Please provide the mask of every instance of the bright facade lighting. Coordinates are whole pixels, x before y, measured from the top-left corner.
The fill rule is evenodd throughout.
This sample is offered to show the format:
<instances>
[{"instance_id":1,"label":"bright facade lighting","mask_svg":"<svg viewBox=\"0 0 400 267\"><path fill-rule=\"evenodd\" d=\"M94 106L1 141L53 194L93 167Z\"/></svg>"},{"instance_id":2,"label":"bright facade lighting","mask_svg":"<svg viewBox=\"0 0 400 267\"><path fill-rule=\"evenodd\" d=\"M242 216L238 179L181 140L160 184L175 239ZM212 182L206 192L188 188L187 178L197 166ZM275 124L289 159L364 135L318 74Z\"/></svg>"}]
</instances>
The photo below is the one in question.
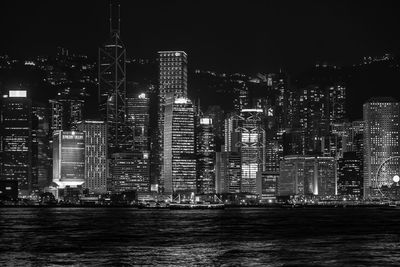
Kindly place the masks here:
<instances>
[{"instance_id":1,"label":"bright facade lighting","mask_svg":"<svg viewBox=\"0 0 400 267\"><path fill-rule=\"evenodd\" d=\"M13 97L26 98L27 96L27 91L25 90L10 90L9 93L9 97Z\"/></svg>"},{"instance_id":2,"label":"bright facade lighting","mask_svg":"<svg viewBox=\"0 0 400 267\"><path fill-rule=\"evenodd\" d=\"M200 124L205 125L211 125L212 123L212 119L210 118L201 118L200 120Z\"/></svg>"},{"instance_id":3,"label":"bright facade lighting","mask_svg":"<svg viewBox=\"0 0 400 267\"><path fill-rule=\"evenodd\" d=\"M187 104L189 100L186 98L176 98L175 100L175 104Z\"/></svg>"}]
</instances>

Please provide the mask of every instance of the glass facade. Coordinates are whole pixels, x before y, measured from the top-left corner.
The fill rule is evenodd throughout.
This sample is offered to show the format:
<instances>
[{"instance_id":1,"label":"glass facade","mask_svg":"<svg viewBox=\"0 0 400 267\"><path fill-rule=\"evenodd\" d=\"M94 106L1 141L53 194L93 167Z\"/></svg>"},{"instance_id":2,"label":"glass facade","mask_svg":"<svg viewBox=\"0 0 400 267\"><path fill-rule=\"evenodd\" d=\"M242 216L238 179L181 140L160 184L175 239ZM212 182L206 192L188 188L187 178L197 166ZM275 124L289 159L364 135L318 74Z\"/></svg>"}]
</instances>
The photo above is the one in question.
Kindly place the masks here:
<instances>
[{"instance_id":1,"label":"glass facade","mask_svg":"<svg viewBox=\"0 0 400 267\"><path fill-rule=\"evenodd\" d=\"M213 126L212 119L207 117L200 117L199 124L197 130L197 159L198 163L197 170L197 187L199 193L215 193L215 144Z\"/></svg>"},{"instance_id":2,"label":"glass facade","mask_svg":"<svg viewBox=\"0 0 400 267\"><path fill-rule=\"evenodd\" d=\"M194 108L192 102L186 98L175 98L172 93L167 95L165 108L164 135L163 172L162 176L164 183L164 192L168 193L181 192L196 192L196 160L195 151L194 118Z\"/></svg>"},{"instance_id":3,"label":"glass facade","mask_svg":"<svg viewBox=\"0 0 400 267\"><path fill-rule=\"evenodd\" d=\"M10 90L8 95L3 96L1 108L1 149L2 153L1 166L1 180L7 180L18 181L18 188L21 194L28 194L31 189L32 177L32 113L31 100L27 96L26 90Z\"/></svg>"},{"instance_id":4,"label":"glass facade","mask_svg":"<svg viewBox=\"0 0 400 267\"><path fill-rule=\"evenodd\" d=\"M85 181L85 135L83 132L75 131L56 131L53 135L53 182L59 185L60 189L66 186L72 186L82 185Z\"/></svg>"},{"instance_id":5,"label":"glass facade","mask_svg":"<svg viewBox=\"0 0 400 267\"><path fill-rule=\"evenodd\" d=\"M363 105L363 109L364 123L364 198L374 193L370 188L379 188L382 186L389 186L392 182L392 177L398 174L398 168L399 160L389 162L383 166L383 170L377 175L378 167L386 160L394 156L400 156L399 138L400 124L399 116L400 114L400 103L391 98L373 98Z\"/></svg>"},{"instance_id":6,"label":"glass facade","mask_svg":"<svg viewBox=\"0 0 400 267\"><path fill-rule=\"evenodd\" d=\"M79 131L85 133L85 179L84 188L90 189L90 192L101 193L107 192L107 177L108 173L107 160L107 128L105 122L101 121L91 121L87 120L78 123L77 127Z\"/></svg>"},{"instance_id":7,"label":"glass facade","mask_svg":"<svg viewBox=\"0 0 400 267\"><path fill-rule=\"evenodd\" d=\"M155 175L154 180L157 180L159 189L163 192L164 184L164 162L163 158L164 148L164 120L166 100L167 94L172 94L173 97L187 97L187 54L183 51L158 51L159 69L159 96L158 129L157 138L155 145L152 149L157 156L153 160L152 168Z\"/></svg>"},{"instance_id":8,"label":"glass facade","mask_svg":"<svg viewBox=\"0 0 400 267\"><path fill-rule=\"evenodd\" d=\"M336 194L336 163L334 157L296 156L286 156L281 162L280 169L280 173L278 181L278 196L304 195L332 196Z\"/></svg>"}]
</instances>

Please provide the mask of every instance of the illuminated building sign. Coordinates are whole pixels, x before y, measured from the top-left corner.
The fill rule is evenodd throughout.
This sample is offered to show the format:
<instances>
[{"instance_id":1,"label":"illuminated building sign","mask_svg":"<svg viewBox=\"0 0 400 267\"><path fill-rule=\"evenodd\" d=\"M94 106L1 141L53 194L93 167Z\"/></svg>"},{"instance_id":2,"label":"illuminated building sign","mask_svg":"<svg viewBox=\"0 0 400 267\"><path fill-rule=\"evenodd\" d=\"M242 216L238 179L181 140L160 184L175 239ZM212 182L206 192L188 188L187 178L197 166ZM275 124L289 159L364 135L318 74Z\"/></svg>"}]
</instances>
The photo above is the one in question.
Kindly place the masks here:
<instances>
[{"instance_id":1,"label":"illuminated building sign","mask_svg":"<svg viewBox=\"0 0 400 267\"><path fill-rule=\"evenodd\" d=\"M17 97L26 98L27 96L27 91L25 90L10 90L9 93L9 97Z\"/></svg>"}]
</instances>

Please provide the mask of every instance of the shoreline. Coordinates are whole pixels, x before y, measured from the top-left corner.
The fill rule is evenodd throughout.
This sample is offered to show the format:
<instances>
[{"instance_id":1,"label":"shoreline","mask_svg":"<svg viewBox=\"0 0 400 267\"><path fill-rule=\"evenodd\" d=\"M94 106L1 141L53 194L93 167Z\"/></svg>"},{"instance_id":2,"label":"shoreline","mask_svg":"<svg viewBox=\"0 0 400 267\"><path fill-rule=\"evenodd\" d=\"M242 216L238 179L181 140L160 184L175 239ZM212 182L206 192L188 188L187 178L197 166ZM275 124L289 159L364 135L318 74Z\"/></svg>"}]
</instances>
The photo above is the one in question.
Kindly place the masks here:
<instances>
[{"instance_id":1,"label":"shoreline","mask_svg":"<svg viewBox=\"0 0 400 267\"><path fill-rule=\"evenodd\" d=\"M324 204L318 205L301 205L279 204L274 205L225 205L224 209L333 209L356 208L379 208L396 209L386 204L358 204L328 205ZM176 208L164 207L140 207L133 205L0 205L0 209L5 208L13 208L17 209L24 208L85 208L108 209L113 208L129 209L142 210L181 210ZM195 210L195 208L180 208L183 210ZM204 208L201 210L211 210L214 208Z\"/></svg>"}]
</instances>

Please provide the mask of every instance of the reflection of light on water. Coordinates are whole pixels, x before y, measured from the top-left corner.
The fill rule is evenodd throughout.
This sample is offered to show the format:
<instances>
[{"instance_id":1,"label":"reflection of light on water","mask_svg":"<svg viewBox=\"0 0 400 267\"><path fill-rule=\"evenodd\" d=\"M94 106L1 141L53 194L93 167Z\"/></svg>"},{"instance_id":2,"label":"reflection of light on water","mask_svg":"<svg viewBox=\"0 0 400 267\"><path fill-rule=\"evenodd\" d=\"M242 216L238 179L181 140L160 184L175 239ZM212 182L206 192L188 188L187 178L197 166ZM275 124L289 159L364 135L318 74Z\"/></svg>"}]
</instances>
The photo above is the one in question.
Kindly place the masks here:
<instances>
[{"instance_id":1,"label":"reflection of light on water","mask_svg":"<svg viewBox=\"0 0 400 267\"><path fill-rule=\"evenodd\" d=\"M0 266L50 266L59 265L82 266L129 266L140 265L163 266L346 266L389 266L399 262L398 235L400 217L391 211L368 209L255 209L196 210L161 211L111 208L44 208L40 209L24 208L13 209L3 208L0 211Z\"/></svg>"}]
</instances>

